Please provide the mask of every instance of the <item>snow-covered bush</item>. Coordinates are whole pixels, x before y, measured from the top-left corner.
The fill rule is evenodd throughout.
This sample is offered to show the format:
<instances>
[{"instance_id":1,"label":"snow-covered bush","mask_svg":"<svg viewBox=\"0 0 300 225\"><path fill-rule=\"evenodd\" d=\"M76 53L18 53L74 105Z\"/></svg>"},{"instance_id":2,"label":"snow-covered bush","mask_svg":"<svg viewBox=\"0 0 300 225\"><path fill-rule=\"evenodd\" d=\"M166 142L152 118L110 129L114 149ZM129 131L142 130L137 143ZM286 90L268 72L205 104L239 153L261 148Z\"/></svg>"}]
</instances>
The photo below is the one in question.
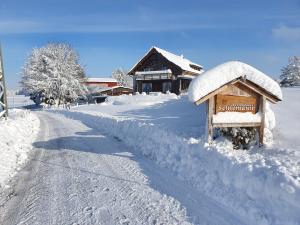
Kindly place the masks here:
<instances>
[{"instance_id":1,"label":"snow-covered bush","mask_svg":"<svg viewBox=\"0 0 300 225\"><path fill-rule=\"evenodd\" d=\"M255 142L256 136L256 128L246 127L245 128L241 127L242 128L218 128L218 134L228 138L232 141L233 147L236 149L248 149L251 144L251 143Z\"/></svg>"},{"instance_id":2,"label":"snow-covered bush","mask_svg":"<svg viewBox=\"0 0 300 225\"><path fill-rule=\"evenodd\" d=\"M280 82L281 86L299 86L300 84L300 57L295 56L289 58L289 62L287 66L282 68L282 72L280 77L281 81Z\"/></svg>"},{"instance_id":3,"label":"snow-covered bush","mask_svg":"<svg viewBox=\"0 0 300 225\"><path fill-rule=\"evenodd\" d=\"M21 83L24 89L38 105L42 102L49 103L54 101L57 105L68 102L72 102L80 96L84 95L86 91L86 87L83 84L85 74L83 69L79 62L79 55L69 45L63 44L49 44L41 48L35 48L27 60L22 70L22 79Z\"/></svg>"},{"instance_id":4,"label":"snow-covered bush","mask_svg":"<svg viewBox=\"0 0 300 225\"><path fill-rule=\"evenodd\" d=\"M40 92L34 92L30 94L30 98L36 105L40 105L41 103L46 102L46 98L44 92L42 91L38 91Z\"/></svg>"}]
</instances>

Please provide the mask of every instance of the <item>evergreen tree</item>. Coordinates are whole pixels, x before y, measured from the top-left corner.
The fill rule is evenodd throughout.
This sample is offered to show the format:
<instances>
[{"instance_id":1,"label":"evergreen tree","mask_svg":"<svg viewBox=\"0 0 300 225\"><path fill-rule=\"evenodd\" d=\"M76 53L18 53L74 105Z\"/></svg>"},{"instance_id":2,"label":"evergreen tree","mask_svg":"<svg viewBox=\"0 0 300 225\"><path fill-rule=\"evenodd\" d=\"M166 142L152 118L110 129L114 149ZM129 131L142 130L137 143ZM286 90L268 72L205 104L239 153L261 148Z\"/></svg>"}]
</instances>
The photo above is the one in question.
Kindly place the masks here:
<instances>
[{"instance_id":1,"label":"evergreen tree","mask_svg":"<svg viewBox=\"0 0 300 225\"><path fill-rule=\"evenodd\" d=\"M300 57L294 56L289 58L289 62L287 66L282 68L281 73L282 71L280 78L281 79L280 84L283 86L299 86L300 84Z\"/></svg>"}]
</instances>

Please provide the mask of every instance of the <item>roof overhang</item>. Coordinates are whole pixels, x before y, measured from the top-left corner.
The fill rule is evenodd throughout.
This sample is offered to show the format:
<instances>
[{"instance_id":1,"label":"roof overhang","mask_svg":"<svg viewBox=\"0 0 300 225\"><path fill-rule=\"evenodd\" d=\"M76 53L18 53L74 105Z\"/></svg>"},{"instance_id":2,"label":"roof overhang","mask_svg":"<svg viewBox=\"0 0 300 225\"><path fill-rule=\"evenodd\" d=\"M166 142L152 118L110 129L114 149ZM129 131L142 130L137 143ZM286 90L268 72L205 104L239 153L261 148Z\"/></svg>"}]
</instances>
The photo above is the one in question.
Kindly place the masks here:
<instances>
[{"instance_id":1,"label":"roof overhang","mask_svg":"<svg viewBox=\"0 0 300 225\"><path fill-rule=\"evenodd\" d=\"M279 101L281 101L281 99L259 86L248 80L241 77L225 84L219 88L214 91L210 92L210 93L194 102L197 105L199 105L207 100L212 97L223 91L231 85L233 84L237 84L237 83L248 88L258 94L266 97L266 99L273 103L275 103Z\"/></svg>"},{"instance_id":2,"label":"roof overhang","mask_svg":"<svg viewBox=\"0 0 300 225\"><path fill-rule=\"evenodd\" d=\"M129 70L128 75L133 76L135 76L135 73L138 67L149 58L152 53L154 53L154 52L159 54L168 61L174 65L180 68L184 71L186 70L179 65L175 63L163 54L162 51L165 52L167 52L167 51L160 49L156 47L152 47L135 65ZM197 71L192 68L190 69L192 70L188 71L189 73L194 74L199 74L202 72L201 69L203 69L204 68L200 65L192 62L190 62L190 65L195 66L200 68L200 70L201 71ZM170 54L175 55L176 57L180 57L172 53L168 52L169 55Z\"/></svg>"}]
</instances>

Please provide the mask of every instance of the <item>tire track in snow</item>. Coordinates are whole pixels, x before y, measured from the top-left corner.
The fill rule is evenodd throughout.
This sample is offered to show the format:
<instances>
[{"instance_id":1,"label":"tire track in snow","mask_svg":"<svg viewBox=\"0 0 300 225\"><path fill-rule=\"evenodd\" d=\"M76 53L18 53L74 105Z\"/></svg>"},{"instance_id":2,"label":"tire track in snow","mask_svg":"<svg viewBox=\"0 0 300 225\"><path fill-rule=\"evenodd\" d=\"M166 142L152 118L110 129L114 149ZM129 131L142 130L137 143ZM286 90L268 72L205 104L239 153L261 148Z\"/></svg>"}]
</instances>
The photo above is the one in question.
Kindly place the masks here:
<instances>
[{"instance_id":1,"label":"tire track in snow","mask_svg":"<svg viewBox=\"0 0 300 225\"><path fill-rule=\"evenodd\" d=\"M79 121L48 112L38 112L43 125L40 140L36 144L35 156L28 166L29 174L33 168L35 172L26 178L24 184L18 182L19 195L14 198L7 211L11 212L10 217L3 225L22 224L26 225L39 224L87 224L185 224L191 223L186 215L186 210L176 198L181 195L181 200L188 199L185 203L192 205L196 209L199 203L202 208L205 203L201 203L201 197L196 197L196 202L191 204L193 197L186 198L187 194L185 191L190 191L185 185L157 166L151 161L139 155L133 155L125 145L119 140L106 136L99 130L91 129ZM193 212L203 217L201 221L197 219L192 222L204 224L225 224L221 209L217 209L217 215L210 213L206 209L202 214L197 211ZM216 206L209 202L208 209ZM21 199L23 203L15 209ZM172 193L172 197L162 193ZM174 189L173 193L168 189Z\"/></svg>"}]
</instances>

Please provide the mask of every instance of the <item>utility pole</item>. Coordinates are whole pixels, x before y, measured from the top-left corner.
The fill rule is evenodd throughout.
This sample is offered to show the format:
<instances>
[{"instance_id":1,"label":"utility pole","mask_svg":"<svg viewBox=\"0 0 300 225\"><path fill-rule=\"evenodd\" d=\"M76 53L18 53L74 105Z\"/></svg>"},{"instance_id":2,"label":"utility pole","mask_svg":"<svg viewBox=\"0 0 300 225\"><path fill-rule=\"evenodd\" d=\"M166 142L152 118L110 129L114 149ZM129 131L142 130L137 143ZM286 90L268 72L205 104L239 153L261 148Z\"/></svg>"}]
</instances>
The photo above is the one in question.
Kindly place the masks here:
<instances>
[{"instance_id":1,"label":"utility pole","mask_svg":"<svg viewBox=\"0 0 300 225\"><path fill-rule=\"evenodd\" d=\"M1 46L0 44L0 118L5 117L7 120L8 115L7 98L5 82L4 71L3 58Z\"/></svg>"}]
</instances>

